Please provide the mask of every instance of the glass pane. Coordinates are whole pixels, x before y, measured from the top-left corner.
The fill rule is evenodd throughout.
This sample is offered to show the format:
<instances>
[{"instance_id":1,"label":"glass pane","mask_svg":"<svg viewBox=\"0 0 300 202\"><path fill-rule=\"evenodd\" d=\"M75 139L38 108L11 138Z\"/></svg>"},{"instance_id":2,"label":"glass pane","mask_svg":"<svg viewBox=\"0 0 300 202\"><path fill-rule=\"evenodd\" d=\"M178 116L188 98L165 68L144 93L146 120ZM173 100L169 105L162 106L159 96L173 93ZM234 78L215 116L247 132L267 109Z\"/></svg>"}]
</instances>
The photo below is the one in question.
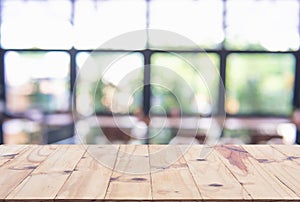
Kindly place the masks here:
<instances>
[{"instance_id":1,"label":"glass pane","mask_svg":"<svg viewBox=\"0 0 300 202\"><path fill-rule=\"evenodd\" d=\"M13 0L2 0L2 14L1 37L1 46L7 48L43 48L48 49L52 48L57 49L70 48L72 45L72 27L70 22L71 10L71 3L67 0L53 0L35 1Z\"/></svg>"},{"instance_id":2,"label":"glass pane","mask_svg":"<svg viewBox=\"0 0 300 202\"><path fill-rule=\"evenodd\" d=\"M204 1L184 0L186 1L174 0L150 0L150 29L159 29L171 31L184 36L193 41L202 48L215 48L223 41L224 37L222 26L222 1L216 0ZM161 37L163 38L150 38L150 47L154 47L175 49L186 48L187 44L180 44L176 41L168 41L168 39Z\"/></svg>"},{"instance_id":3,"label":"glass pane","mask_svg":"<svg viewBox=\"0 0 300 202\"><path fill-rule=\"evenodd\" d=\"M256 114L289 115L292 108L292 100L294 76L295 57L290 54L231 54L228 58L226 81L226 98L227 96L226 109L229 114Z\"/></svg>"},{"instance_id":4,"label":"glass pane","mask_svg":"<svg viewBox=\"0 0 300 202\"><path fill-rule=\"evenodd\" d=\"M102 45L109 40L115 37L128 32L146 28L146 1L142 0L132 0L128 1L116 0L101 0L97 1L91 0L87 0L83 1L75 1L75 44L76 48L87 49L93 49L97 48ZM145 47L145 40L137 40L135 41L131 41L131 43L137 43L133 46L142 49ZM123 44L118 44L112 47L106 47L104 48L120 49L125 45Z\"/></svg>"},{"instance_id":5,"label":"glass pane","mask_svg":"<svg viewBox=\"0 0 300 202\"><path fill-rule=\"evenodd\" d=\"M20 113L32 109L36 109L44 111L63 111L68 110L69 106L69 63L70 59L68 54L63 52L18 52L10 51L5 54L5 73L6 85L7 107L8 111L15 113Z\"/></svg>"},{"instance_id":6,"label":"glass pane","mask_svg":"<svg viewBox=\"0 0 300 202\"><path fill-rule=\"evenodd\" d=\"M263 0L259 1L255 0L246 0L242 1L236 0L227 0L227 14L226 45L228 48L241 49L264 49L272 51L279 51L294 50L298 49L299 45L298 25L299 23L299 4L297 0Z\"/></svg>"},{"instance_id":7,"label":"glass pane","mask_svg":"<svg viewBox=\"0 0 300 202\"><path fill-rule=\"evenodd\" d=\"M140 109L142 105L143 75L143 58L141 54L137 53L122 53L118 52L110 53L96 53L88 54L87 52L83 52L77 55L77 63L80 69L77 81L76 89L77 93L76 101L77 111L83 115L89 115L95 112L123 113L125 114L133 112Z\"/></svg>"},{"instance_id":8,"label":"glass pane","mask_svg":"<svg viewBox=\"0 0 300 202\"><path fill-rule=\"evenodd\" d=\"M191 54L183 53L179 54L163 53L158 53L153 55L152 60L151 73L152 95L152 112L159 114L164 113L172 115L178 115L182 113L187 114L198 114L207 115L211 113L213 109L212 103L214 98L213 96L217 93L219 79L218 75L218 71L215 71L215 75L208 73L211 80L207 81L208 77L206 69L215 69L219 62L217 54L210 54L208 55L203 53Z\"/></svg>"},{"instance_id":9,"label":"glass pane","mask_svg":"<svg viewBox=\"0 0 300 202\"><path fill-rule=\"evenodd\" d=\"M23 119L13 119L4 122L3 125L4 139L4 143L7 144L40 144L42 141L42 136L41 134L43 133L41 125L37 122L35 121L31 121Z\"/></svg>"}]
</instances>

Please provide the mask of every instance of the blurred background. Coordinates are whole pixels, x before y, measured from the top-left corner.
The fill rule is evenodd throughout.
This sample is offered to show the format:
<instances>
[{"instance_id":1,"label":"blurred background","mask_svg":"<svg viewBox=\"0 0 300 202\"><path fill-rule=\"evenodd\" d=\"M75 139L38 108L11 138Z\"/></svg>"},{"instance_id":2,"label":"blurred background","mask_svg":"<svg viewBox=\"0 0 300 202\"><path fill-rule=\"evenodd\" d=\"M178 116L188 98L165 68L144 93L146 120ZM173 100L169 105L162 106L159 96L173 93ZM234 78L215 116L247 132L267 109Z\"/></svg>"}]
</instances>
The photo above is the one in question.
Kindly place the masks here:
<instances>
[{"instance_id":1,"label":"blurred background","mask_svg":"<svg viewBox=\"0 0 300 202\"><path fill-rule=\"evenodd\" d=\"M15 144L77 143L81 141L91 144L111 143L165 144L174 142L174 136L180 136L176 143L184 143L194 137L193 131L197 130L195 143L203 143L207 130L210 126L209 120L214 109L208 91L199 82L187 64L169 52L173 52L197 63L202 68L210 68L205 59L208 56L219 72L226 90L226 99L218 87L221 81L217 80L212 88L219 93L217 111L227 113L220 143L230 143L241 144L248 143L259 144L264 143L295 144L297 127L294 123L299 119L294 113L300 105L300 0L112 0L0 0L0 102L1 124L0 143ZM207 55L198 48L183 44L171 43L167 40L147 37L137 44L138 49L134 51L115 46L98 48L103 43L112 38L127 32L142 29L160 29L174 32L193 40L198 46L206 51ZM100 76L106 60L129 53L115 63L112 71L97 82L87 84L79 82L74 86L76 78L87 58L96 61ZM117 82L120 76L127 74L137 67L138 74L126 87L131 88L152 81L166 81L171 89L155 86L151 86L135 89L133 96L120 93L118 98L112 96L118 89ZM171 66L177 75L183 75L197 91L192 95L187 93L174 74L163 74L158 65ZM78 121L77 128L81 135L81 140L77 139L72 114L72 96L74 92L74 105L78 113L85 117ZM94 113L88 106L93 104L98 121L87 118ZM123 97L129 97L128 102L123 102Z\"/></svg>"}]
</instances>

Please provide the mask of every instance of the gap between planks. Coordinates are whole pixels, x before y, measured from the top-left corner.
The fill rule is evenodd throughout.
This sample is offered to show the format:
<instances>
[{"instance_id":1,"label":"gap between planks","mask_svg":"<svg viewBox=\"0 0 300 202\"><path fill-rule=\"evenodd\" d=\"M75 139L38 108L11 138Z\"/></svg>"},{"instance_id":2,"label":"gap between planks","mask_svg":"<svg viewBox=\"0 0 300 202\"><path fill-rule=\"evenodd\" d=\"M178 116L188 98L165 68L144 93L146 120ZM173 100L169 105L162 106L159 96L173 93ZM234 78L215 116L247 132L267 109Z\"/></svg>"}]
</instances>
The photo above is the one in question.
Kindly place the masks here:
<instances>
[{"instance_id":1,"label":"gap between planks","mask_svg":"<svg viewBox=\"0 0 300 202\"><path fill-rule=\"evenodd\" d=\"M27 149L29 149L29 146L27 145L0 145L0 168L5 164L12 160L23 152Z\"/></svg>"},{"instance_id":2,"label":"gap between planks","mask_svg":"<svg viewBox=\"0 0 300 202\"><path fill-rule=\"evenodd\" d=\"M243 146L244 149L250 153L251 153L252 157L256 159L261 168L262 169L274 176L278 181L289 189L293 192L299 197L300 195L300 191L299 189L300 185L300 181L294 180L299 178L300 176L300 172L299 165L294 161L288 158L283 154L278 151L272 147L268 145L264 146L256 146L255 148L252 146Z\"/></svg>"},{"instance_id":3,"label":"gap between planks","mask_svg":"<svg viewBox=\"0 0 300 202\"><path fill-rule=\"evenodd\" d=\"M149 145L150 161L151 171L153 200L202 200L202 196L198 189L195 181L181 152L179 147L175 145Z\"/></svg>"},{"instance_id":4,"label":"gap between planks","mask_svg":"<svg viewBox=\"0 0 300 202\"><path fill-rule=\"evenodd\" d=\"M93 146L88 146L87 151L80 160L76 166L74 170L60 190L57 195L56 199L94 199L103 199L105 196L110 178L112 174L112 170L108 167L114 166L119 146L91 145ZM101 164L100 162L105 163L105 165Z\"/></svg>"},{"instance_id":5,"label":"gap between planks","mask_svg":"<svg viewBox=\"0 0 300 202\"><path fill-rule=\"evenodd\" d=\"M42 146L31 145L26 147L27 148L13 158L13 161L10 161L0 168L0 172L5 173L5 175L1 175L0 179L0 183L1 187L0 194L1 198L5 198L34 171L35 168L42 162L56 149L51 146Z\"/></svg>"},{"instance_id":6,"label":"gap between planks","mask_svg":"<svg viewBox=\"0 0 300 202\"><path fill-rule=\"evenodd\" d=\"M205 159L201 158L200 160L200 152L204 149L210 149L205 146L201 145L197 145L190 147L184 156L188 164L189 170L190 170L197 185L202 195L203 199L208 200L221 200L240 200L251 199L251 197L245 189L239 182L232 174L228 168L224 165L222 161L218 160L218 157L215 150L211 148L211 152L209 152Z\"/></svg>"},{"instance_id":7,"label":"gap between planks","mask_svg":"<svg viewBox=\"0 0 300 202\"><path fill-rule=\"evenodd\" d=\"M149 157L148 150L147 146L143 145L121 145L118 153L114 169L111 176L105 198L107 200L152 200L151 190L150 173Z\"/></svg>"},{"instance_id":8,"label":"gap between planks","mask_svg":"<svg viewBox=\"0 0 300 202\"><path fill-rule=\"evenodd\" d=\"M54 198L69 176L77 164L79 160L86 151L79 146L71 145L61 145L54 152L34 169L33 172L24 179L5 199L27 199L29 200L38 198L41 199L54 199Z\"/></svg>"},{"instance_id":9,"label":"gap between planks","mask_svg":"<svg viewBox=\"0 0 300 202\"><path fill-rule=\"evenodd\" d=\"M135 199L130 195L121 195L126 187L134 189L135 186L144 191L150 195L149 199L141 198L134 200L179 200L218 200L217 197L223 194L228 198L222 200L232 200L236 197L240 196L247 200L247 192L249 192L253 198L261 201L274 199L279 200L288 200L299 199L299 195L297 195L298 182L292 181L292 176L290 172L296 170L296 176L299 180L299 169L300 150L293 149L283 146L234 146L218 147L207 157L206 161L196 160L202 146L192 146L190 150L181 158L173 164L170 160L182 155L180 146L174 146L166 151L159 151L166 146L158 145L147 146L143 145L137 146L121 145L122 149L120 155L116 154L113 167L114 169L107 172L108 176L103 176L102 171L94 175L93 179L99 176L105 177L107 183L105 193L107 196L105 200L113 201ZM62 161L62 156L69 156L59 149L46 156L32 155L39 166L30 170L38 175L47 175L45 184L51 175L46 168L50 167L51 170L59 175L59 179L66 178L57 192L55 201L60 201L60 199L72 199L72 194L66 192L70 187L70 182L75 182L87 173L94 169L99 169L94 160L90 158L87 152L80 153L76 153L75 163L71 165L67 162ZM19 165L15 168L23 168L28 165L20 157L31 153L39 154L29 147L18 154L10 161L5 163L0 169L13 167L11 165ZM139 165L148 166L149 174L134 180L132 175L125 174L118 171L135 171L129 165ZM31 172L21 184L23 185L15 193L14 197L6 198L12 201L21 197L21 193L27 187L34 182ZM258 183L261 188L256 194L252 182ZM98 200L105 198L97 193L97 195L90 198ZM166 168L162 168L163 172L155 172L163 165L172 165ZM103 153L102 149L94 149L94 154ZM283 160L284 171L278 164L278 162ZM131 154L135 155L139 154L139 158L130 158ZM60 171L67 171L66 175L67 179ZM226 194L227 189L232 191L231 195ZM73 195L75 197L80 201L80 196ZM86 195L81 195L82 200L85 199ZM166 173L166 176L161 177L161 173ZM62 169L54 169L55 165ZM182 188L189 184L188 189ZM213 199L213 193L218 194ZM271 165L275 166L273 172ZM28 201L34 198L27 198ZM74 153L69 151L69 155ZM23 162L23 164L18 164L18 162ZM267 182L268 179L273 183ZM218 169L212 168L212 165ZM16 172L15 169L10 172ZM201 169L201 172L195 172ZM271 191L268 194L266 190ZM284 176L288 176L285 180ZM177 182L179 186L175 186Z\"/></svg>"},{"instance_id":10,"label":"gap between planks","mask_svg":"<svg viewBox=\"0 0 300 202\"><path fill-rule=\"evenodd\" d=\"M261 168L258 161L254 159L251 153L247 152L242 146L226 145L222 146L217 146L216 148L218 152L219 159L227 166L232 173L244 187L254 200L272 200L285 199L292 200L298 198L297 195L285 186L275 177L268 172Z\"/></svg>"}]
</instances>

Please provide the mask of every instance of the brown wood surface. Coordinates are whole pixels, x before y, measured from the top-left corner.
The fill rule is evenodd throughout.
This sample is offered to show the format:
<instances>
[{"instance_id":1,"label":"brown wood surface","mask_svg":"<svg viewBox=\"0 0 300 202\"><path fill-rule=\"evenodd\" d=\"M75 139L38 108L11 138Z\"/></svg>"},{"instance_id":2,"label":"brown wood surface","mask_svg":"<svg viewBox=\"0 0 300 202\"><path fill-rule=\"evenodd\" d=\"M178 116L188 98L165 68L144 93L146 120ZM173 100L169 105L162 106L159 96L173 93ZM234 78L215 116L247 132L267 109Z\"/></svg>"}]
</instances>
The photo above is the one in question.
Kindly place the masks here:
<instances>
[{"instance_id":1,"label":"brown wood surface","mask_svg":"<svg viewBox=\"0 0 300 202\"><path fill-rule=\"evenodd\" d=\"M200 158L200 153L205 146L194 145L185 150L182 146L168 145L54 145L39 146L35 145L0 145L0 201L18 201L22 200L35 201L64 201L68 200L87 201L148 201L152 200L159 201L242 201L246 200L253 201L300 201L300 146L256 145L221 145L210 148L209 155L204 158Z\"/></svg>"}]
</instances>

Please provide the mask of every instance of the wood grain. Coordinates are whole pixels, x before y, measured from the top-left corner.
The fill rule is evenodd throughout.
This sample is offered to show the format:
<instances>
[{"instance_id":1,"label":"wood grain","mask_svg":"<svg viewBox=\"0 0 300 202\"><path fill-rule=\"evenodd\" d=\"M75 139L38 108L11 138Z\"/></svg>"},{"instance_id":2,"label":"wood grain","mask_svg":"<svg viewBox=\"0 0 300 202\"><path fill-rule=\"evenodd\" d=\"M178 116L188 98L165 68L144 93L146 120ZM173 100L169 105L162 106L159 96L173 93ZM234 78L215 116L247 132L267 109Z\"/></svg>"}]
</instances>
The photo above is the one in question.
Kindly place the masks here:
<instances>
[{"instance_id":1,"label":"wood grain","mask_svg":"<svg viewBox=\"0 0 300 202\"><path fill-rule=\"evenodd\" d=\"M260 166L267 172L271 174L278 179L281 183L292 191L297 194L298 197L300 197L300 180L295 180L299 175L300 177L300 172L299 165L293 161L291 160L281 153L273 148L269 146L242 146L249 152L250 152L253 157L258 161Z\"/></svg>"},{"instance_id":2,"label":"wood grain","mask_svg":"<svg viewBox=\"0 0 300 202\"><path fill-rule=\"evenodd\" d=\"M85 154L80 160L74 171L68 179L56 197L56 199L103 199L105 196L110 178L112 174L112 169L105 166L110 165L114 165L117 155L118 149L118 145L113 151L111 146L95 146L89 146L88 151L92 151L92 155L99 155L97 156L92 156L91 153L87 152ZM109 159L113 163L108 163L108 161L105 161L106 165L102 165L98 160L104 159L104 157Z\"/></svg>"},{"instance_id":3,"label":"wood grain","mask_svg":"<svg viewBox=\"0 0 300 202\"><path fill-rule=\"evenodd\" d=\"M254 159L251 154L245 150L240 146L227 145L225 146L217 146L216 149L218 151L218 155L221 161L229 168L231 172L235 177L243 186L253 199L261 200L282 198L289 199L293 199L297 198L296 194L289 189L285 186L277 179L274 176L262 169L257 160Z\"/></svg>"},{"instance_id":4,"label":"wood grain","mask_svg":"<svg viewBox=\"0 0 300 202\"><path fill-rule=\"evenodd\" d=\"M189 168L197 185L201 192L203 199L223 199L230 200L251 199L250 195L247 192L244 188L238 181L221 161L219 161L215 151L214 150L204 159L199 159L200 152L203 148L203 146L198 145L192 147L186 152L185 157Z\"/></svg>"},{"instance_id":5,"label":"wood grain","mask_svg":"<svg viewBox=\"0 0 300 202\"><path fill-rule=\"evenodd\" d=\"M33 199L37 198L44 199L54 199L56 195L67 179L73 171L78 162L86 151L81 146L68 146L64 145L55 150L51 155L36 168L34 170L31 174L8 195L6 199Z\"/></svg>"},{"instance_id":6,"label":"wood grain","mask_svg":"<svg viewBox=\"0 0 300 202\"><path fill-rule=\"evenodd\" d=\"M14 145L10 146L6 145L0 145L0 167L6 163L12 160L24 150L28 146L24 145Z\"/></svg>"},{"instance_id":7,"label":"wood grain","mask_svg":"<svg viewBox=\"0 0 300 202\"><path fill-rule=\"evenodd\" d=\"M118 199L128 200L133 199L140 199L147 200L152 199L151 194L150 171L149 158L147 146L137 145L121 145L120 148L114 170L109 182L109 186L106 194L105 199L113 200Z\"/></svg>"},{"instance_id":8,"label":"wood grain","mask_svg":"<svg viewBox=\"0 0 300 202\"><path fill-rule=\"evenodd\" d=\"M183 152L187 146L165 145L48 145L41 146L32 145L0 145L0 201L18 201L22 200L33 201L111 201L198 201L242 201L246 200L257 201L268 201L272 200L279 201L300 201L300 146L254 145L245 145L241 146L229 145L222 145L213 147L210 154L204 159L199 159L203 146L194 144L187 152Z\"/></svg>"},{"instance_id":9,"label":"wood grain","mask_svg":"<svg viewBox=\"0 0 300 202\"><path fill-rule=\"evenodd\" d=\"M15 156L12 160L0 167L0 188L1 186L0 193L0 198L6 198L6 196L15 190L17 186L21 184L24 179L30 174L31 174L36 167L48 157L51 153L55 151L56 146L46 146L42 147L36 146L28 146L28 148L21 153Z\"/></svg>"},{"instance_id":10,"label":"wood grain","mask_svg":"<svg viewBox=\"0 0 300 202\"><path fill-rule=\"evenodd\" d=\"M288 159L299 164L297 165L300 165L300 145L293 145L293 147L285 145L272 145L272 149L273 148L278 151L285 155L287 159Z\"/></svg>"},{"instance_id":11,"label":"wood grain","mask_svg":"<svg viewBox=\"0 0 300 202\"><path fill-rule=\"evenodd\" d=\"M157 145L149 145L150 157L150 163L152 171L151 173L152 185L152 194L154 200L167 200L173 199L180 200L184 199L189 200L197 200L202 199L201 195L198 189L185 160L182 155L181 151L179 147L174 145L169 145L167 150L165 146ZM162 171L156 170L161 167Z\"/></svg>"},{"instance_id":12,"label":"wood grain","mask_svg":"<svg viewBox=\"0 0 300 202\"><path fill-rule=\"evenodd\" d=\"M2 145L4 144L0 145L0 156L4 150L5 152L5 146L7 145Z\"/></svg>"}]
</instances>

